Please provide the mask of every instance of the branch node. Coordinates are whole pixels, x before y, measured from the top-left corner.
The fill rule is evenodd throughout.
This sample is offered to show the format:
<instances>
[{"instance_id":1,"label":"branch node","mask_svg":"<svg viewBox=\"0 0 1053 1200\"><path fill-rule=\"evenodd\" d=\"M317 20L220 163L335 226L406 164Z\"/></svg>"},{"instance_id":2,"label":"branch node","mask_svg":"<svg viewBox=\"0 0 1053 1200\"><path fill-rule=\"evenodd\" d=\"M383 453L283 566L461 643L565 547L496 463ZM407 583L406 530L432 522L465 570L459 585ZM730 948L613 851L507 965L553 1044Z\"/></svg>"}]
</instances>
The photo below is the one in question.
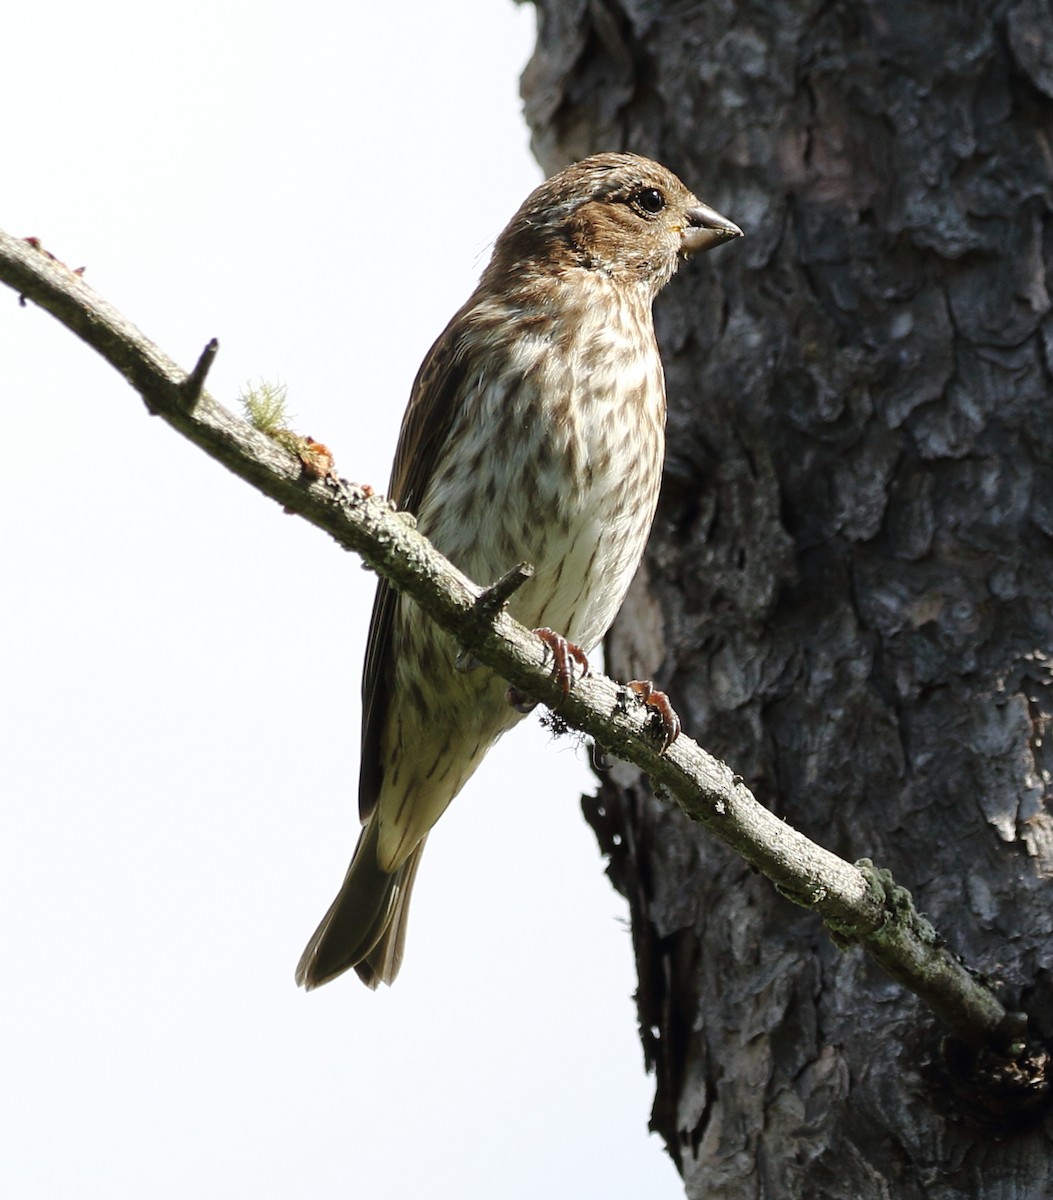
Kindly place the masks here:
<instances>
[{"instance_id":1,"label":"branch node","mask_svg":"<svg viewBox=\"0 0 1053 1200\"><path fill-rule=\"evenodd\" d=\"M481 592L473 604L473 613L478 618L484 617L489 620L506 605L514 593L534 576L535 570L531 563L521 562L512 568Z\"/></svg>"},{"instance_id":2,"label":"branch node","mask_svg":"<svg viewBox=\"0 0 1053 1200\"><path fill-rule=\"evenodd\" d=\"M219 349L219 343L216 338L212 338L203 349L195 366L180 386L181 404L187 412L192 411L200 399L208 373Z\"/></svg>"},{"instance_id":3,"label":"branch node","mask_svg":"<svg viewBox=\"0 0 1053 1200\"><path fill-rule=\"evenodd\" d=\"M495 617L505 606L513 594L534 575L534 566L522 561L508 571L492 584L482 590L475 600L464 623L464 629L472 630L491 626ZM455 660L455 669L461 672L470 671L481 665L469 649L460 647Z\"/></svg>"}]
</instances>

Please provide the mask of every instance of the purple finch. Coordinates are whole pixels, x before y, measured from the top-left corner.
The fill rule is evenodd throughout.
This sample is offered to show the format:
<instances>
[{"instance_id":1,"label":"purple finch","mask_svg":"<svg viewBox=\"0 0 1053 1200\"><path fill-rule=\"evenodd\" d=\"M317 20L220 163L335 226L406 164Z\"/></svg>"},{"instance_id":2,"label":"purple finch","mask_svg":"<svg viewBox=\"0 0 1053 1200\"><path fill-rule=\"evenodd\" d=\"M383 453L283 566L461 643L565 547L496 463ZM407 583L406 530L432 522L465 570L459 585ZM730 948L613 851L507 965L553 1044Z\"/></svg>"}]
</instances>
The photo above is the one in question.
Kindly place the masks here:
<instances>
[{"instance_id":1,"label":"purple finch","mask_svg":"<svg viewBox=\"0 0 1053 1200\"><path fill-rule=\"evenodd\" d=\"M520 561L532 563L536 573L514 594L508 609L518 621L541 630L567 677L571 660L596 645L608 630L639 564L655 511L664 457L665 388L652 320L652 302L682 258L741 235L739 228L700 201L666 168L633 154L603 154L585 159L547 180L530 195L499 238L479 285L430 350L417 375L401 431L388 494L440 551L477 583L489 583ZM506 698L506 685L486 667L464 671L455 641L382 580L374 604L363 682L363 724L359 801L363 829L342 887L300 960L296 981L310 989L353 967L368 986L393 982L402 960L410 892L428 833L497 738L522 717Z\"/></svg>"}]
</instances>

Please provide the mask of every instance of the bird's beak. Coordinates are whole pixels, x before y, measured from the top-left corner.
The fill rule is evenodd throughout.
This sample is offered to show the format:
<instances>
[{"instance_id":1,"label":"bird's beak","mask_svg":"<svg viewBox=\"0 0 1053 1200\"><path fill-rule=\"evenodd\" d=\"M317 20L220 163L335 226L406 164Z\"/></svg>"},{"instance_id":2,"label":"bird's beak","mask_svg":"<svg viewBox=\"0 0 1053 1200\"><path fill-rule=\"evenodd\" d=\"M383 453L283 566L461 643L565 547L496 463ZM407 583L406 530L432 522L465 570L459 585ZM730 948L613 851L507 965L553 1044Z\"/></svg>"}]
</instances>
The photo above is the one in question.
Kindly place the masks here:
<instances>
[{"instance_id":1,"label":"bird's beak","mask_svg":"<svg viewBox=\"0 0 1053 1200\"><path fill-rule=\"evenodd\" d=\"M713 209L698 201L686 212L688 224L682 231L681 251L686 256L705 251L732 239L743 236L742 230L732 222Z\"/></svg>"}]
</instances>

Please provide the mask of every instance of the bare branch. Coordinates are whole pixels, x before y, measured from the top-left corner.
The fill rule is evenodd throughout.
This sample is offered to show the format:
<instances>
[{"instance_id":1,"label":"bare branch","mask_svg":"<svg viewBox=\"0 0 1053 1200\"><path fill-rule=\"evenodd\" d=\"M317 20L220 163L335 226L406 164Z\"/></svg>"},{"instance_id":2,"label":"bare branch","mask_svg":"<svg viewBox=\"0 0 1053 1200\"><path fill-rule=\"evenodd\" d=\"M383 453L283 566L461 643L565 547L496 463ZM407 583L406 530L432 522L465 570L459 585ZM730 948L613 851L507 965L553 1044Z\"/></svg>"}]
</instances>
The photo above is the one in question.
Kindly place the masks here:
<instances>
[{"instance_id":1,"label":"bare branch","mask_svg":"<svg viewBox=\"0 0 1053 1200\"><path fill-rule=\"evenodd\" d=\"M416 530L414 520L368 489L334 477L312 478L293 455L219 405L202 387L218 345L211 341L189 376L100 298L79 277L35 246L0 232L0 280L50 313L96 350L134 386L151 411L262 492L319 527L410 596L463 646L465 654L495 670L518 690L559 709L562 718L614 754L637 765L677 800L682 809L764 873L786 897L820 915L840 946L861 945L892 977L924 999L949 1030L970 1046L1011 1058L1022 1055L1026 1023L1023 1015L1008 1013L992 992L943 946L934 929L915 911L908 892L866 860L853 866L811 841L759 804L738 776L683 735L663 754L651 730L651 712L630 690L595 672L578 681L566 700L552 675L542 641L510 618L503 605L530 573L526 565L515 566L491 588L480 588L449 563Z\"/></svg>"}]
</instances>

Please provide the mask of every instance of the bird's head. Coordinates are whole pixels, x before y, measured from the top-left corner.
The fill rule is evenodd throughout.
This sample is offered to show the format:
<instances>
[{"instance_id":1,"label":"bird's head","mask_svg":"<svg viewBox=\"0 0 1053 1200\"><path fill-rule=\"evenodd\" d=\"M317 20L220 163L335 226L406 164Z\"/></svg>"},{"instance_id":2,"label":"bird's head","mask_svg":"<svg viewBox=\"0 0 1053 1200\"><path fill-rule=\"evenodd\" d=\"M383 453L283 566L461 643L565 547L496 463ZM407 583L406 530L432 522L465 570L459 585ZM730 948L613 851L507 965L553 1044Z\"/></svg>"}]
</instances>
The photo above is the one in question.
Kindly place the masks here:
<instances>
[{"instance_id":1,"label":"bird's head","mask_svg":"<svg viewBox=\"0 0 1053 1200\"><path fill-rule=\"evenodd\" d=\"M491 269L501 274L531 267L555 274L582 268L602 273L620 282L645 284L656 293L674 273L681 258L706 250L743 234L736 225L699 200L672 172L655 162L633 154L607 153L585 158L546 180L529 196L496 243Z\"/></svg>"}]
</instances>

